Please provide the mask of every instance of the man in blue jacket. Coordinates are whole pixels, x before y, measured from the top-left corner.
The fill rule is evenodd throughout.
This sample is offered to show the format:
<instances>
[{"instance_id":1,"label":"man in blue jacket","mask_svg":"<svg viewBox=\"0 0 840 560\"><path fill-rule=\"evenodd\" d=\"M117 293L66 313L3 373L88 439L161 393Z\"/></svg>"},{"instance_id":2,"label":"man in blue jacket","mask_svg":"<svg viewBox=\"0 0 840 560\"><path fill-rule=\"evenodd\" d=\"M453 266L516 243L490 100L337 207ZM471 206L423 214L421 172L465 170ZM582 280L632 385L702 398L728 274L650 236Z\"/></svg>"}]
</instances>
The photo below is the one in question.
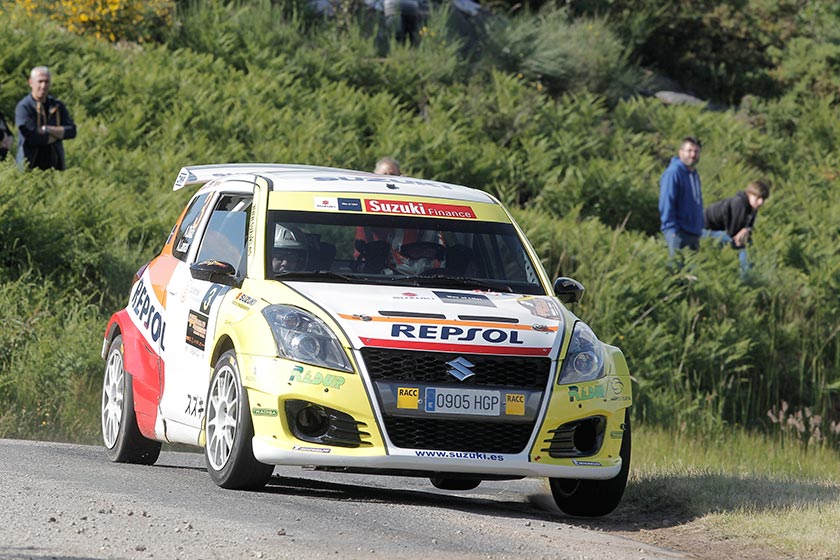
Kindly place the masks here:
<instances>
[{"instance_id":1,"label":"man in blue jacket","mask_svg":"<svg viewBox=\"0 0 840 560\"><path fill-rule=\"evenodd\" d=\"M25 160L30 168L65 170L65 162L63 140L76 138L76 126L64 104L49 94L51 83L51 75L47 66L39 66L32 69L28 82L32 92L19 101L15 111L15 123L19 131L17 163L22 166Z\"/></svg>"},{"instance_id":2,"label":"man in blue jacket","mask_svg":"<svg viewBox=\"0 0 840 560\"><path fill-rule=\"evenodd\" d=\"M660 189L659 206L661 225L669 250L669 255L673 258L677 250L687 247L694 250L699 249L699 241L704 228L704 211L700 178L695 166L699 162L701 149L700 141L694 137L685 137L681 142L678 157L674 157L660 179Z\"/></svg>"}]
</instances>

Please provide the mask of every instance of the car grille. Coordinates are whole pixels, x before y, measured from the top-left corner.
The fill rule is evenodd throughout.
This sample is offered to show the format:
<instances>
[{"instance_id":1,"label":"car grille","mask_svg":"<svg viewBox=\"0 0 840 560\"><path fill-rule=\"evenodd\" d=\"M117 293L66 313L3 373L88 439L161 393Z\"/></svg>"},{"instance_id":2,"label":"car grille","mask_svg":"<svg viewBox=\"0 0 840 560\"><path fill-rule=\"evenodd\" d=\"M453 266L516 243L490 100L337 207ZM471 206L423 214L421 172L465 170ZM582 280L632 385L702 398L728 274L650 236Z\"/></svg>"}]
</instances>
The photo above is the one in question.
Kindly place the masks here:
<instances>
[{"instance_id":1,"label":"car grille","mask_svg":"<svg viewBox=\"0 0 840 560\"><path fill-rule=\"evenodd\" d=\"M453 353L423 352L374 348L363 348L362 353L371 380L404 381L429 384L450 383L455 380L447 372L451 367L446 364L462 355ZM546 358L475 355L463 356L475 365L470 369L476 374L460 384L478 386L487 385L536 390L546 390L552 360Z\"/></svg>"},{"instance_id":2,"label":"car grille","mask_svg":"<svg viewBox=\"0 0 840 560\"><path fill-rule=\"evenodd\" d=\"M533 428L533 423L524 424L426 419L392 416L386 416L385 422L389 437L396 447L419 449L429 449L451 451L470 451L490 453L520 453L529 441Z\"/></svg>"},{"instance_id":3,"label":"car grille","mask_svg":"<svg viewBox=\"0 0 840 560\"><path fill-rule=\"evenodd\" d=\"M546 391L551 365L550 358L471 355L372 348L364 348L361 353L372 381L399 382L464 386ZM452 419L421 418L384 414L385 430L392 443L401 448L442 450L447 451L472 451L490 453L519 453L526 447L534 429L534 422L512 422L502 420ZM476 374L458 383L447 371L452 368L447 363L459 357L466 358L475 366L470 369Z\"/></svg>"}]
</instances>

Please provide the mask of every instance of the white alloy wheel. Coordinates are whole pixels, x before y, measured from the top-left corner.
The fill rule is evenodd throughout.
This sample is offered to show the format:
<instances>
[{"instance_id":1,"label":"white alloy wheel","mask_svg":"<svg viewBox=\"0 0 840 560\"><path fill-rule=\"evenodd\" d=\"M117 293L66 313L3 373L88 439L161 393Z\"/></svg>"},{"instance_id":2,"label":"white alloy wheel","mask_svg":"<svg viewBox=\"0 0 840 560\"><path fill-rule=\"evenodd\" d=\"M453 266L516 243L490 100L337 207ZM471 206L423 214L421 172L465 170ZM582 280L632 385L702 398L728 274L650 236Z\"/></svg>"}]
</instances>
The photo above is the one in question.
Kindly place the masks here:
<instances>
[{"instance_id":1,"label":"white alloy wheel","mask_svg":"<svg viewBox=\"0 0 840 560\"><path fill-rule=\"evenodd\" d=\"M121 349L113 344L107 358L103 384L101 411L102 431L104 443L107 448L111 449L116 445L123 417L123 411L125 372L123 368L123 359Z\"/></svg>"},{"instance_id":2,"label":"white alloy wheel","mask_svg":"<svg viewBox=\"0 0 840 560\"><path fill-rule=\"evenodd\" d=\"M254 432L247 392L241 383L239 376L238 364L235 351L229 350L221 355L215 366L207 398L205 459L209 476L220 487L231 489L258 489L264 487L272 475L274 467L257 461L253 454L252 443Z\"/></svg>"},{"instance_id":3,"label":"white alloy wheel","mask_svg":"<svg viewBox=\"0 0 840 560\"><path fill-rule=\"evenodd\" d=\"M236 375L230 363L224 363L215 376L210 389L207 411L207 460L215 470L221 470L227 463L231 455L238 422L240 396Z\"/></svg>"},{"instance_id":4,"label":"white alloy wheel","mask_svg":"<svg viewBox=\"0 0 840 560\"><path fill-rule=\"evenodd\" d=\"M111 342L107 355L103 382L101 408L102 435L108 457L114 462L144 464L149 465L154 464L160 454L161 442L146 438L138 427L133 395L133 378L125 369L125 351L122 336L117 334Z\"/></svg>"}]
</instances>

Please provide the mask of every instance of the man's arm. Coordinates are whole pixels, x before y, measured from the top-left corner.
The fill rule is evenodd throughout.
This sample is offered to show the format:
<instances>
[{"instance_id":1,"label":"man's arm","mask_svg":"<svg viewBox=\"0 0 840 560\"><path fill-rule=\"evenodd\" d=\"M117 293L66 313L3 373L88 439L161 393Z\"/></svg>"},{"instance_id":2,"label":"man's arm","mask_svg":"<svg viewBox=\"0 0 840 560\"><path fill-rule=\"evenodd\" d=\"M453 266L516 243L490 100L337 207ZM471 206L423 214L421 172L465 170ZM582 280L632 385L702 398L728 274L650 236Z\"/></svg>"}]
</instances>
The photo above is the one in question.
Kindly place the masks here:
<instances>
[{"instance_id":1,"label":"man's arm","mask_svg":"<svg viewBox=\"0 0 840 560\"><path fill-rule=\"evenodd\" d=\"M59 140L76 138L77 133L76 126L63 103L57 101L56 105L59 112L60 122L65 124L59 125L48 125L43 127L44 131L50 137L49 144Z\"/></svg>"},{"instance_id":2,"label":"man's arm","mask_svg":"<svg viewBox=\"0 0 840 560\"><path fill-rule=\"evenodd\" d=\"M676 186L678 179L676 173L672 172L669 167L663 174L660 180L660 188L659 207L661 224L664 229L679 229L676 218L677 192Z\"/></svg>"},{"instance_id":3,"label":"man's arm","mask_svg":"<svg viewBox=\"0 0 840 560\"><path fill-rule=\"evenodd\" d=\"M49 144L51 141L49 136L43 127L38 127L36 121L36 113L33 107L23 101L17 105L15 112L15 124L24 139L28 144L41 146Z\"/></svg>"}]
</instances>

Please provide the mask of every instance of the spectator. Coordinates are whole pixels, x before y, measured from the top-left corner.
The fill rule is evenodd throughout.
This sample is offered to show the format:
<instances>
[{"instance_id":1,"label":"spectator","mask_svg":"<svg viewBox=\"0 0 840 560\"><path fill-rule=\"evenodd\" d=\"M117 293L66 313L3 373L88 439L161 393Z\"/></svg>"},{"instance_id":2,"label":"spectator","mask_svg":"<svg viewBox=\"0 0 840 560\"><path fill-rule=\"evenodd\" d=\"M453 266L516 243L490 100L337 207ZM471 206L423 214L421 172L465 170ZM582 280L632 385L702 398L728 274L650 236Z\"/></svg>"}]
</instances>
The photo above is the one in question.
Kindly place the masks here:
<instances>
[{"instance_id":1,"label":"spectator","mask_svg":"<svg viewBox=\"0 0 840 560\"><path fill-rule=\"evenodd\" d=\"M65 170L65 160L63 140L75 138L77 133L76 127L68 111L62 102L49 95L51 76L49 69L45 66L38 66L32 69L28 83L32 91L17 104L15 112L15 123L19 131L17 162L22 166L25 159L29 168L52 169Z\"/></svg>"},{"instance_id":2,"label":"spectator","mask_svg":"<svg viewBox=\"0 0 840 560\"><path fill-rule=\"evenodd\" d=\"M661 228L668 246L670 258L673 258L677 251L687 247L693 250L699 249L699 240L704 227L704 213L700 178L695 166L700 160L701 142L694 137L686 137L682 140L677 157L673 157L660 179L660 188L659 205Z\"/></svg>"},{"instance_id":3,"label":"spectator","mask_svg":"<svg viewBox=\"0 0 840 560\"><path fill-rule=\"evenodd\" d=\"M384 175L393 175L397 176L401 175L399 163L394 159L390 157L383 157L377 161L374 171L374 173Z\"/></svg>"},{"instance_id":4,"label":"spectator","mask_svg":"<svg viewBox=\"0 0 840 560\"><path fill-rule=\"evenodd\" d=\"M744 191L740 191L736 195L716 202L708 206L704 211L705 225L702 236L717 239L721 244L728 243L739 252L740 269L743 278L750 266L747 254L747 247L751 241L751 235L757 215L758 210L769 197L770 193L770 186L762 181L757 180L749 183Z\"/></svg>"},{"instance_id":5,"label":"spectator","mask_svg":"<svg viewBox=\"0 0 840 560\"><path fill-rule=\"evenodd\" d=\"M421 21L425 17L425 13L428 9L428 0L384 0L384 11L386 26L394 35L397 41L404 43L407 39L413 47L419 43L419 34Z\"/></svg>"},{"instance_id":6,"label":"spectator","mask_svg":"<svg viewBox=\"0 0 840 560\"><path fill-rule=\"evenodd\" d=\"M12 133L7 124L4 115L0 112L0 161L5 160L8 152L12 145L13 138Z\"/></svg>"}]
</instances>

